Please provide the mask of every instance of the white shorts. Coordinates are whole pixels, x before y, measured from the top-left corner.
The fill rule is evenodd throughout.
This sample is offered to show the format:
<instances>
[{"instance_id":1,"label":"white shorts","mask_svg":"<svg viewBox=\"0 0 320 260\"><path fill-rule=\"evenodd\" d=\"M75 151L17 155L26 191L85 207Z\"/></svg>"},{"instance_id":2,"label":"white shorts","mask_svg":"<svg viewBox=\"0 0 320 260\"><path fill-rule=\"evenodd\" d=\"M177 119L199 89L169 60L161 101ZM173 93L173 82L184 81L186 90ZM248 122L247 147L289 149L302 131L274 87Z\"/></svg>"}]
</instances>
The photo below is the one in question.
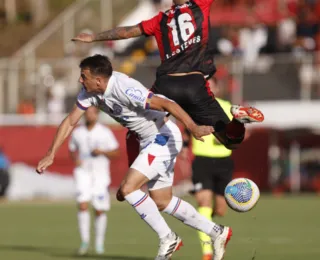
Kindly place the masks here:
<instances>
[{"instance_id":1,"label":"white shorts","mask_svg":"<svg viewBox=\"0 0 320 260\"><path fill-rule=\"evenodd\" d=\"M101 173L94 173L86 171L83 169L77 168L74 172L74 177L76 185L76 199L78 203L91 202L93 206L96 210L106 211L110 209L110 198L108 188L109 184L108 179L103 177Z\"/></svg>"},{"instance_id":2,"label":"white shorts","mask_svg":"<svg viewBox=\"0 0 320 260\"><path fill-rule=\"evenodd\" d=\"M179 129L173 122L169 120L164 126L162 126L157 135L147 140L140 141L140 153L139 155L130 167L144 174L149 179L148 186L149 190L155 190L164 188L169 187L173 185L174 175L174 167L176 160L177 155L178 155L182 148L182 138L181 133Z\"/></svg>"}]
</instances>

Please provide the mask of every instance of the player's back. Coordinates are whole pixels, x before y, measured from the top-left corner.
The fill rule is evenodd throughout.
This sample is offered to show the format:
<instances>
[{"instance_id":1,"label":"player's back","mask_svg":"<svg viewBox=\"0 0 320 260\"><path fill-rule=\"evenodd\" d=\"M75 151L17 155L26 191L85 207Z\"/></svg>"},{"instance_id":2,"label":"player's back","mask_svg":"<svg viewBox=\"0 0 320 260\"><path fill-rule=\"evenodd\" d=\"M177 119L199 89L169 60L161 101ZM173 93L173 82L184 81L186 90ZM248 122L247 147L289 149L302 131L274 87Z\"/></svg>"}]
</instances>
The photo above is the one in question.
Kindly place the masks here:
<instances>
[{"instance_id":1,"label":"player's back","mask_svg":"<svg viewBox=\"0 0 320 260\"><path fill-rule=\"evenodd\" d=\"M214 65L212 44L210 44L210 24L209 20L210 12L210 6L214 0L191 0L182 5L174 5L170 10L160 13L150 20L141 22L141 28L146 36L154 35L158 45L162 62L157 71L157 76L161 76L166 74L183 73L187 73L195 71L199 71L206 75L213 75L216 69Z\"/></svg>"}]
</instances>

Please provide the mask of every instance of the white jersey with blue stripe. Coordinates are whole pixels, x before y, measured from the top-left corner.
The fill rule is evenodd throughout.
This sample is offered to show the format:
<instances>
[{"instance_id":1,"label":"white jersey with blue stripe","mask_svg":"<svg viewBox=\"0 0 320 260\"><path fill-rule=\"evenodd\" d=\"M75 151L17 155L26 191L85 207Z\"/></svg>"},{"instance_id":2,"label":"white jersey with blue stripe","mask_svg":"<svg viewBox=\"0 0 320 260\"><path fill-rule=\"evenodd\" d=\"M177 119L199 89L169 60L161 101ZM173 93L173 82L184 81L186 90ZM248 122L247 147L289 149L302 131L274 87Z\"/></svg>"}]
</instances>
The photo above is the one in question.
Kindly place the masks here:
<instances>
[{"instance_id":1,"label":"white jersey with blue stripe","mask_svg":"<svg viewBox=\"0 0 320 260\"><path fill-rule=\"evenodd\" d=\"M136 132L142 140L150 137L156 135L163 124L167 112L149 110L150 99L154 95L138 81L120 72L113 72L113 73L109 80L105 94L95 94L89 93L83 88L78 96L77 104L79 108L85 110L91 106L95 106L112 117L122 125L126 127L130 130Z\"/></svg>"}]
</instances>

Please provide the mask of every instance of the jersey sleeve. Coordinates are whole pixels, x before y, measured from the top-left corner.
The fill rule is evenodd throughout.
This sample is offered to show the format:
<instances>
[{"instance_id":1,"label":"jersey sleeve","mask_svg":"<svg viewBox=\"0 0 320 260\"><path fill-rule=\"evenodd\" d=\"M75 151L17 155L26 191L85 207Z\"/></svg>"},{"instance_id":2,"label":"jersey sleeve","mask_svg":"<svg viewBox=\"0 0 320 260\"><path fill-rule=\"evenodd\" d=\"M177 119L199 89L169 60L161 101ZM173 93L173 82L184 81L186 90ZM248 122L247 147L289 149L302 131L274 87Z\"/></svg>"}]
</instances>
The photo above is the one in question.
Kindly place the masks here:
<instances>
[{"instance_id":1,"label":"jersey sleeve","mask_svg":"<svg viewBox=\"0 0 320 260\"><path fill-rule=\"evenodd\" d=\"M145 36L150 36L155 35L156 30L159 26L160 18L161 20L162 13L159 13L159 14L148 20L142 21L139 25L141 30Z\"/></svg>"},{"instance_id":2,"label":"jersey sleeve","mask_svg":"<svg viewBox=\"0 0 320 260\"><path fill-rule=\"evenodd\" d=\"M149 109L150 107L151 98L155 95L141 84L137 82L137 83L132 86L122 88L122 96L123 96L122 100L125 105L129 107L140 108L145 109Z\"/></svg>"},{"instance_id":3,"label":"jersey sleeve","mask_svg":"<svg viewBox=\"0 0 320 260\"><path fill-rule=\"evenodd\" d=\"M91 105L92 107L92 103L88 94L83 87L81 91L78 95L77 100L76 106L77 104L78 108L82 109L83 110L87 110Z\"/></svg>"}]
</instances>

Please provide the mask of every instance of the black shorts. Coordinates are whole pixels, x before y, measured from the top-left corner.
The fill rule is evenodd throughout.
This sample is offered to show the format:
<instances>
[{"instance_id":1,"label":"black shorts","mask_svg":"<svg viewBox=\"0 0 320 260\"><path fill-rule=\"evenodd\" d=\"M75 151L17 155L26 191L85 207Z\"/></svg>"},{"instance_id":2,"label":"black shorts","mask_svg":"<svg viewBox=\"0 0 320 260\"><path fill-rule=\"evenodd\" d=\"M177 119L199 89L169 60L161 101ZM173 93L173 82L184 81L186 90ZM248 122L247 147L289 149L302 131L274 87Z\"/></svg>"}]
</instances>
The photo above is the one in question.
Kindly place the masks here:
<instances>
[{"instance_id":1,"label":"black shorts","mask_svg":"<svg viewBox=\"0 0 320 260\"><path fill-rule=\"evenodd\" d=\"M204 77L200 74L190 74L185 76L173 76L165 75L157 78L152 90L156 94L161 94L174 101L180 105L191 117L197 124L215 126L217 122L221 121L226 124L230 122L229 118L214 97L210 90Z\"/></svg>"},{"instance_id":2,"label":"black shorts","mask_svg":"<svg viewBox=\"0 0 320 260\"><path fill-rule=\"evenodd\" d=\"M224 195L224 191L227 184L231 181L233 172L234 165L231 157L221 158L216 158L204 157L196 156L193 162L192 167L193 172L192 175L192 179L194 186L193 193L205 189L211 190L216 194L220 195Z\"/></svg>"}]
</instances>

